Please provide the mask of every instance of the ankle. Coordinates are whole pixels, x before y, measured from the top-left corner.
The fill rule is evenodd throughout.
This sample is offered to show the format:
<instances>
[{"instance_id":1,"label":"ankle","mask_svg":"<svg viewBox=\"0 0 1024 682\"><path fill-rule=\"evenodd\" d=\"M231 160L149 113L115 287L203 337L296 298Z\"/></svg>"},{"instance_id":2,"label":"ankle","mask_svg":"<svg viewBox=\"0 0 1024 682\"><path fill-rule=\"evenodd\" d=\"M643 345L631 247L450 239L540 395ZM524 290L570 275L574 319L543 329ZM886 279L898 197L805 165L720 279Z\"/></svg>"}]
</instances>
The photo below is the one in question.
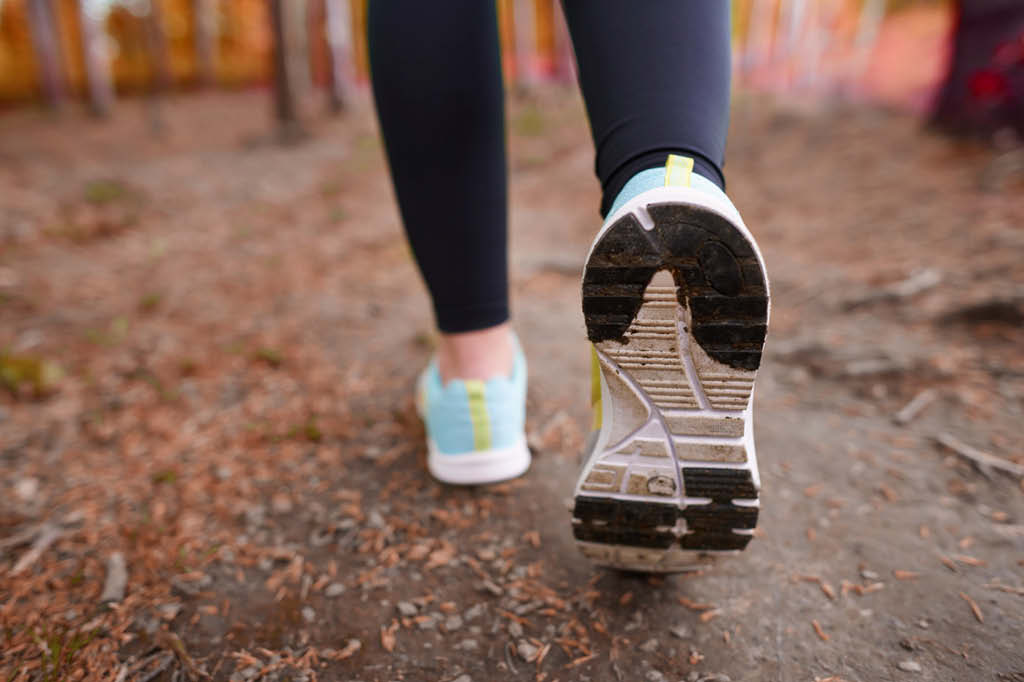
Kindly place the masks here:
<instances>
[{"instance_id":1,"label":"ankle","mask_svg":"<svg viewBox=\"0 0 1024 682\"><path fill-rule=\"evenodd\" d=\"M508 322L497 326L475 331L452 334L441 334L437 352L439 369L442 382L446 383L454 379L472 379L485 380L500 376L509 376L513 369L515 353L511 330Z\"/></svg>"}]
</instances>

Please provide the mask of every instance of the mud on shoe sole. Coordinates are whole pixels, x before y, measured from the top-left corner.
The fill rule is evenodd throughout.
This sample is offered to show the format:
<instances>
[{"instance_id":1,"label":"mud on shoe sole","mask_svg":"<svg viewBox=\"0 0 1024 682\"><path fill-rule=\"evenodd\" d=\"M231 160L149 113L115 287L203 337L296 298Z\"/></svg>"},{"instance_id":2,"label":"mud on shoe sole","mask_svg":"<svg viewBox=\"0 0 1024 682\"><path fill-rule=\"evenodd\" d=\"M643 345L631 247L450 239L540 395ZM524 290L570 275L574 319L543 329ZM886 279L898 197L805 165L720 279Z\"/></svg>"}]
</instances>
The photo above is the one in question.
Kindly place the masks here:
<instances>
[{"instance_id":1,"label":"mud on shoe sole","mask_svg":"<svg viewBox=\"0 0 1024 682\"><path fill-rule=\"evenodd\" d=\"M667 190L654 190L629 203L595 241L584 272L583 307L588 333L598 359L602 386L603 428L577 482L573 507L573 531L581 551L598 564L632 570L675 571L691 567L700 552L740 551L750 542L757 521L759 481L751 422L752 391L767 330L769 294L761 256L737 214L735 221L694 191L685 190L683 199Z\"/></svg>"}]
</instances>

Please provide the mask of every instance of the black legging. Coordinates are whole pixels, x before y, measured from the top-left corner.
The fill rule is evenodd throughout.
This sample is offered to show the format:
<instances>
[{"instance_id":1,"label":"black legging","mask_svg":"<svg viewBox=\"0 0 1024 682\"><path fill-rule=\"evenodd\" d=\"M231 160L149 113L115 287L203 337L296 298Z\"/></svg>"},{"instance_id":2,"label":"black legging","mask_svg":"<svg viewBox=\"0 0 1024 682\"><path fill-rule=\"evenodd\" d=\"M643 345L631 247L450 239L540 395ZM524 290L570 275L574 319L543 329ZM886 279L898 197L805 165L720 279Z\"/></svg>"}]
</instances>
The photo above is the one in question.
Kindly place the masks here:
<instances>
[{"instance_id":1,"label":"black legging","mask_svg":"<svg viewBox=\"0 0 1024 682\"><path fill-rule=\"evenodd\" d=\"M508 320L507 243L507 183L503 91L495 0L370 0L368 23L373 90L400 211L414 254L430 291L439 328L447 333L484 329ZM604 190L600 213L604 216L624 184L638 171L663 165L669 151L695 158L695 170L724 188L722 166L728 122L730 67L729 3L725 0L563 0L576 55L580 81L596 150L596 172Z\"/></svg>"}]
</instances>

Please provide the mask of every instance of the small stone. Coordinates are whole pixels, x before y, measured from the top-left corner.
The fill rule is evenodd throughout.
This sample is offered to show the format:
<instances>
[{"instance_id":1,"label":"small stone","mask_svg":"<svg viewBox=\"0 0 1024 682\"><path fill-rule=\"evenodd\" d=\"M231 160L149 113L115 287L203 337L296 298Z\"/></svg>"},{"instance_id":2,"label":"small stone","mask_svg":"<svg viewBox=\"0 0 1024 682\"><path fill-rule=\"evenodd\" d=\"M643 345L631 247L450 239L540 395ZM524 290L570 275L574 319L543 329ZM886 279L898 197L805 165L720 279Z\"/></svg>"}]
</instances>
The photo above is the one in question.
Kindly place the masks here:
<instances>
[{"instance_id":1,"label":"small stone","mask_svg":"<svg viewBox=\"0 0 1024 682\"><path fill-rule=\"evenodd\" d=\"M651 638L639 646L640 650L646 653L653 653L659 648L660 644L659 640L655 638Z\"/></svg>"},{"instance_id":2,"label":"small stone","mask_svg":"<svg viewBox=\"0 0 1024 682\"><path fill-rule=\"evenodd\" d=\"M540 651L537 647L525 640L520 640L517 645L517 651L520 657L525 661L529 662L534 660Z\"/></svg>"},{"instance_id":3,"label":"small stone","mask_svg":"<svg viewBox=\"0 0 1024 682\"><path fill-rule=\"evenodd\" d=\"M453 647L457 650L466 651L476 651L479 647L478 643L476 639L467 639L460 642Z\"/></svg>"},{"instance_id":4,"label":"small stone","mask_svg":"<svg viewBox=\"0 0 1024 682\"><path fill-rule=\"evenodd\" d=\"M670 628L670 633L674 636L680 639L685 639L690 637L692 633L690 629L687 625L683 624L679 624Z\"/></svg>"},{"instance_id":5,"label":"small stone","mask_svg":"<svg viewBox=\"0 0 1024 682\"><path fill-rule=\"evenodd\" d=\"M508 626L508 631L511 636L517 638L522 637L524 633L523 627L519 622L515 621L511 621Z\"/></svg>"},{"instance_id":6,"label":"small stone","mask_svg":"<svg viewBox=\"0 0 1024 682\"><path fill-rule=\"evenodd\" d=\"M870 570L864 569L860 571L861 577L866 580L878 580L880 576L877 572Z\"/></svg>"},{"instance_id":7,"label":"small stone","mask_svg":"<svg viewBox=\"0 0 1024 682\"><path fill-rule=\"evenodd\" d=\"M307 623L311 623L315 621L316 617L316 613L314 609L308 606L303 608L301 612L303 618Z\"/></svg>"},{"instance_id":8,"label":"small stone","mask_svg":"<svg viewBox=\"0 0 1024 682\"><path fill-rule=\"evenodd\" d=\"M334 598L340 596L347 590L344 584L334 582L336 583L330 583L325 589L324 595L329 598Z\"/></svg>"},{"instance_id":9,"label":"small stone","mask_svg":"<svg viewBox=\"0 0 1024 682\"><path fill-rule=\"evenodd\" d=\"M647 672L644 679L648 682L666 682L666 678L664 674L660 671L656 669L652 669Z\"/></svg>"},{"instance_id":10,"label":"small stone","mask_svg":"<svg viewBox=\"0 0 1024 682\"><path fill-rule=\"evenodd\" d=\"M242 679L251 679L255 677L259 672L259 668L253 666L249 666L239 671L239 674Z\"/></svg>"},{"instance_id":11,"label":"small stone","mask_svg":"<svg viewBox=\"0 0 1024 682\"><path fill-rule=\"evenodd\" d=\"M501 596L504 591L501 587L489 580L484 580L481 586L482 590L487 592L494 596Z\"/></svg>"},{"instance_id":12,"label":"small stone","mask_svg":"<svg viewBox=\"0 0 1024 682\"><path fill-rule=\"evenodd\" d=\"M459 629L463 626L463 620L461 616L455 614L448 617L445 622L444 626L446 631L455 631Z\"/></svg>"},{"instance_id":13,"label":"small stone","mask_svg":"<svg viewBox=\"0 0 1024 682\"><path fill-rule=\"evenodd\" d=\"M15 493L22 502L28 502L35 498L39 489L39 479L32 477L27 477L19 479L15 485Z\"/></svg>"},{"instance_id":14,"label":"small stone","mask_svg":"<svg viewBox=\"0 0 1024 682\"><path fill-rule=\"evenodd\" d=\"M473 682L471 677L467 674L463 674L456 678L453 682Z\"/></svg>"},{"instance_id":15,"label":"small stone","mask_svg":"<svg viewBox=\"0 0 1024 682\"><path fill-rule=\"evenodd\" d=\"M486 608L484 604L476 604L465 611L463 615L465 621L469 622L483 615Z\"/></svg>"},{"instance_id":16,"label":"small stone","mask_svg":"<svg viewBox=\"0 0 1024 682\"><path fill-rule=\"evenodd\" d=\"M913 660L906 660L899 663L898 666L900 669L906 672L921 672L922 668L920 664Z\"/></svg>"},{"instance_id":17,"label":"small stone","mask_svg":"<svg viewBox=\"0 0 1024 682\"><path fill-rule=\"evenodd\" d=\"M396 604L396 608L402 616L409 617L415 616L418 611L417 607L413 603L406 601L401 601Z\"/></svg>"},{"instance_id":18,"label":"small stone","mask_svg":"<svg viewBox=\"0 0 1024 682\"><path fill-rule=\"evenodd\" d=\"M917 622L918 627L922 629L929 629L930 625L930 622L926 619L922 619Z\"/></svg>"},{"instance_id":19,"label":"small stone","mask_svg":"<svg viewBox=\"0 0 1024 682\"><path fill-rule=\"evenodd\" d=\"M181 609L181 604L175 603L171 603L169 604L162 604L157 607L157 612L160 613L160 617L165 621L173 621Z\"/></svg>"}]
</instances>

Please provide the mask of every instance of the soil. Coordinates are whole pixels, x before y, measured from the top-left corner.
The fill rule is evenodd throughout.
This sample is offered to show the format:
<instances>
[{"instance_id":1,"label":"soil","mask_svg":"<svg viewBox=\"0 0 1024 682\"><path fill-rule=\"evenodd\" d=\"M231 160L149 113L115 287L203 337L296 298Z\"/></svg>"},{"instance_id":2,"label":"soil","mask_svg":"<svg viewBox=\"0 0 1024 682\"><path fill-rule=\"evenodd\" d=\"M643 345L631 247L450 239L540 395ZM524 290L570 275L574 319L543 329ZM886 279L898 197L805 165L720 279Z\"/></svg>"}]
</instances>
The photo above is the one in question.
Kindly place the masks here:
<instances>
[{"instance_id":1,"label":"soil","mask_svg":"<svg viewBox=\"0 0 1024 682\"><path fill-rule=\"evenodd\" d=\"M579 300L580 268L599 221L592 152L581 102L573 92L542 90L510 102L512 276L515 322L532 366L527 419L535 465L521 480L475 490L444 487L425 475L423 434L411 401L412 382L432 351L431 310L401 232L371 110L363 98L343 118L314 121L304 142L282 146L269 134L269 101L259 92L181 96L164 104L158 128L146 103L123 101L109 123L23 111L5 114L0 140L0 442L0 669L6 680L493 680L832 680L1024 680L1024 485L1020 473L1024 413L1024 180L992 152L927 133L914 118L858 106L789 103L743 93L736 98L727 172L730 193L761 244L772 280L773 322L756 396L756 428L764 489L760 530L748 550L675 577L650 577L594 569L574 549L567 506L588 421L589 358ZM976 450L990 454L995 465L970 463Z\"/></svg>"}]
</instances>

